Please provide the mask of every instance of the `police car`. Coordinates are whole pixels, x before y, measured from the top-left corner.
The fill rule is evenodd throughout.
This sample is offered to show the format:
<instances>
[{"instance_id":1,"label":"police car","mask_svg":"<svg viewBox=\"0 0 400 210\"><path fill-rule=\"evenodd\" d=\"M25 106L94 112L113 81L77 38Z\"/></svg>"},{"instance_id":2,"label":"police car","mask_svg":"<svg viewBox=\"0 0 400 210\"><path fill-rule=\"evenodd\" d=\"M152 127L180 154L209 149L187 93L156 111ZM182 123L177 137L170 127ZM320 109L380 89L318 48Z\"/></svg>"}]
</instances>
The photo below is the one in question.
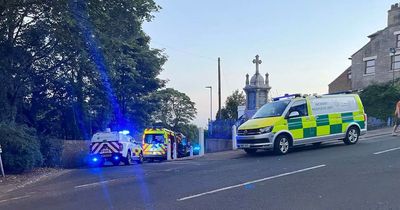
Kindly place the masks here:
<instances>
[{"instance_id":1,"label":"police car","mask_svg":"<svg viewBox=\"0 0 400 210\"><path fill-rule=\"evenodd\" d=\"M266 104L258 110L253 117L238 128L237 137L237 147L250 154L255 152L260 149L273 150L278 154L285 154L289 152L292 147L298 145L311 144L318 145L328 140L337 139L343 140L345 144L355 144L359 140L359 136L367 133L367 116L359 96L356 94L344 94L313 96L302 96L298 94L297 94L275 98L273 102Z\"/></svg>"},{"instance_id":2,"label":"police car","mask_svg":"<svg viewBox=\"0 0 400 210\"><path fill-rule=\"evenodd\" d=\"M90 151L90 160L92 165L103 165L106 161L110 161L114 165L119 165L121 161L126 165L130 165L135 161L139 164L143 162L143 155L141 143L137 141L132 137L128 135L129 133L128 131L114 132L108 130L105 132L99 132L93 135L91 140Z\"/></svg>"}]
</instances>

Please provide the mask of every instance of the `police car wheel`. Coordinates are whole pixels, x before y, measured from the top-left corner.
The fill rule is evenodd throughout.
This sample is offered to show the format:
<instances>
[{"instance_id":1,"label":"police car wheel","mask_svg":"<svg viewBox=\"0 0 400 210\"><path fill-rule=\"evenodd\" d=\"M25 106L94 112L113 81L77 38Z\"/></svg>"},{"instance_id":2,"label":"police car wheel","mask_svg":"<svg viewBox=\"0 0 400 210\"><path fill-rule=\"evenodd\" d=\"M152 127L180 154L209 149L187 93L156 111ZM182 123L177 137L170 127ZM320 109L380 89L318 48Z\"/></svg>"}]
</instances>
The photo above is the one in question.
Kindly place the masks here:
<instances>
[{"instance_id":1,"label":"police car wheel","mask_svg":"<svg viewBox=\"0 0 400 210\"><path fill-rule=\"evenodd\" d=\"M113 160L111 161L114 166L116 166L120 165L120 160Z\"/></svg>"},{"instance_id":2,"label":"police car wheel","mask_svg":"<svg viewBox=\"0 0 400 210\"><path fill-rule=\"evenodd\" d=\"M244 149L245 152L250 155L255 154L257 151L257 149Z\"/></svg>"},{"instance_id":3,"label":"police car wheel","mask_svg":"<svg viewBox=\"0 0 400 210\"><path fill-rule=\"evenodd\" d=\"M290 149L291 144L290 142L290 138L286 135L280 135L275 139L274 146L274 152L279 155L283 155L288 153Z\"/></svg>"},{"instance_id":4,"label":"police car wheel","mask_svg":"<svg viewBox=\"0 0 400 210\"><path fill-rule=\"evenodd\" d=\"M132 160L131 153L129 150L127 156L124 161L125 165L131 165L132 164Z\"/></svg>"},{"instance_id":5,"label":"police car wheel","mask_svg":"<svg viewBox=\"0 0 400 210\"><path fill-rule=\"evenodd\" d=\"M360 134L359 129L355 126L351 126L353 127L350 127L346 133L346 135L344 141L345 144L349 145L357 143L357 142L359 139Z\"/></svg>"}]
</instances>

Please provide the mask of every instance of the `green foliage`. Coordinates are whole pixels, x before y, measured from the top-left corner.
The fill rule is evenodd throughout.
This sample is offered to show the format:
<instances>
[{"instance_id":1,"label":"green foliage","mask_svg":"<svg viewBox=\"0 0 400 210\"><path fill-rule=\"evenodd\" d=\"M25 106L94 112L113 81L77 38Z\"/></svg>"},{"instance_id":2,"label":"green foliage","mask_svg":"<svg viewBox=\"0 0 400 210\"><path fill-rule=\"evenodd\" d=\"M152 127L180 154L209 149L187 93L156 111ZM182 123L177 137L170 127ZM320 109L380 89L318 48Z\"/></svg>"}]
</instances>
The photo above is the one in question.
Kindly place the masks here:
<instances>
[{"instance_id":1,"label":"green foliage","mask_svg":"<svg viewBox=\"0 0 400 210\"><path fill-rule=\"evenodd\" d=\"M239 90L235 90L232 94L233 95L228 96L225 103L225 108L224 106L221 110L221 119L232 119L237 120L238 118L238 114L237 112L238 106L243 105L245 104L246 100L245 96L243 92L239 92ZM218 118L219 114L219 112L217 112L216 118Z\"/></svg>"},{"instance_id":2,"label":"green foliage","mask_svg":"<svg viewBox=\"0 0 400 210\"><path fill-rule=\"evenodd\" d=\"M166 82L157 78L167 58L162 51L149 47L150 37L143 31L142 26L145 21L151 21L154 13L161 8L152 0L139 0L129 1L109 0L105 1L91 0L37 0L33 1L19 0L0 1L0 124L0 141L4 148L5 167L8 171L21 172L42 164L42 152L44 160L43 166L58 166L63 143L57 139L89 139L94 132L109 127L116 129L123 127L137 130L149 124L152 114L157 108L158 100L151 95L164 86Z\"/></svg>"},{"instance_id":3,"label":"green foliage","mask_svg":"<svg viewBox=\"0 0 400 210\"><path fill-rule=\"evenodd\" d=\"M157 103L149 96L164 85L165 81L157 78L167 58L160 50L149 48L150 37L145 34L142 28L143 21L151 21L153 14L161 8L152 0L119 1L115 0L100 1L94 0L79 0L75 1L65 0L54 1L46 0L27 1L23 0L1 1L0 8L0 84L0 122L25 124L36 129L40 136L48 136L65 139L88 139L93 132L109 127L143 127L148 123Z\"/></svg>"},{"instance_id":4,"label":"green foliage","mask_svg":"<svg viewBox=\"0 0 400 210\"><path fill-rule=\"evenodd\" d=\"M189 140L193 143L198 143L199 138L198 133L199 135L198 127L196 125L192 124L179 124L176 129L175 131L177 131L183 133L187 138Z\"/></svg>"},{"instance_id":5,"label":"green foliage","mask_svg":"<svg viewBox=\"0 0 400 210\"><path fill-rule=\"evenodd\" d=\"M167 88L157 92L153 97L159 102L158 109L153 116L153 121L159 123L168 128L175 130L183 124L188 124L192 120L193 120L197 112L195 107L195 103L191 101L191 100L187 95L176 90L171 88Z\"/></svg>"},{"instance_id":6,"label":"green foliage","mask_svg":"<svg viewBox=\"0 0 400 210\"><path fill-rule=\"evenodd\" d=\"M0 123L0 143L3 151L2 156L4 167L7 172L14 173L21 173L33 169L34 167L41 166L42 162L42 156L40 152L40 148L39 141L33 129L30 129L25 126L19 126L11 124Z\"/></svg>"},{"instance_id":7,"label":"green foliage","mask_svg":"<svg viewBox=\"0 0 400 210\"><path fill-rule=\"evenodd\" d=\"M400 100L400 89L398 81L394 87L390 81L390 83L380 84L375 84L371 85L364 89L360 95L362 101L364 106L365 112L370 116L383 120L387 120L388 117L392 117L394 115L395 107L396 102Z\"/></svg>"},{"instance_id":8,"label":"green foliage","mask_svg":"<svg viewBox=\"0 0 400 210\"><path fill-rule=\"evenodd\" d=\"M40 150L43 157L43 162L42 166L49 167L60 167L61 165L61 159L63 148L63 141L59 139L53 139L46 137L41 137L40 140Z\"/></svg>"}]
</instances>

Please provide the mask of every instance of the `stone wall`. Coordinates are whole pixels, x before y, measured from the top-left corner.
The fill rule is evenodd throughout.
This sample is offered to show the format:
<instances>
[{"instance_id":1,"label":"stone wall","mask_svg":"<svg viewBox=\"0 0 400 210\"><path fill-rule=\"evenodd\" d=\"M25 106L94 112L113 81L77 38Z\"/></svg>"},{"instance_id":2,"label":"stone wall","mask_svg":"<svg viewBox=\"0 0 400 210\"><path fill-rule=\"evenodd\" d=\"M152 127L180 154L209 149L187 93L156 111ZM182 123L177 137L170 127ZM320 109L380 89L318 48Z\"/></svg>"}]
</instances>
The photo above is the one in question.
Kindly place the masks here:
<instances>
[{"instance_id":1,"label":"stone wall","mask_svg":"<svg viewBox=\"0 0 400 210\"><path fill-rule=\"evenodd\" d=\"M86 166L86 163L89 152L89 149L90 141L76 140L64 140L63 146L62 159L61 157L62 167L67 168L73 168L82 167Z\"/></svg>"},{"instance_id":2,"label":"stone wall","mask_svg":"<svg viewBox=\"0 0 400 210\"><path fill-rule=\"evenodd\" d=\"M205 139L205 152L208 153L218 152L232 150L232 140L228 139Z\"/></svg>"}]
</instances>

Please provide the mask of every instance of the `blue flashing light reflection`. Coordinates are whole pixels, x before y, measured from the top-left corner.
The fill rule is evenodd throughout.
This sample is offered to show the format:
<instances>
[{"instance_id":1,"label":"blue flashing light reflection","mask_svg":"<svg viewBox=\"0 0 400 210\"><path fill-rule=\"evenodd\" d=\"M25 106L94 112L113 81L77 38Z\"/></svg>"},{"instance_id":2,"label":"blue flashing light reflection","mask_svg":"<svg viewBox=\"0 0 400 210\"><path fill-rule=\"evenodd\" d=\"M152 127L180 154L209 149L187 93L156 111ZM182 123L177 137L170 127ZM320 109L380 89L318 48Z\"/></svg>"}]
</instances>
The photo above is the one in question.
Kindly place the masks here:
<instances>
[{"instance_id":1,"label":"blue flashing light reflection","mask_svg":"<svg viewBox=\"0 0 400 210\"><path fill-rule=\"evenodd\" d=\"M193 150L197 150L195 151L200 150L200 147L199 146L195 146L193 149Z\"/></svg>"}]
</instances>

